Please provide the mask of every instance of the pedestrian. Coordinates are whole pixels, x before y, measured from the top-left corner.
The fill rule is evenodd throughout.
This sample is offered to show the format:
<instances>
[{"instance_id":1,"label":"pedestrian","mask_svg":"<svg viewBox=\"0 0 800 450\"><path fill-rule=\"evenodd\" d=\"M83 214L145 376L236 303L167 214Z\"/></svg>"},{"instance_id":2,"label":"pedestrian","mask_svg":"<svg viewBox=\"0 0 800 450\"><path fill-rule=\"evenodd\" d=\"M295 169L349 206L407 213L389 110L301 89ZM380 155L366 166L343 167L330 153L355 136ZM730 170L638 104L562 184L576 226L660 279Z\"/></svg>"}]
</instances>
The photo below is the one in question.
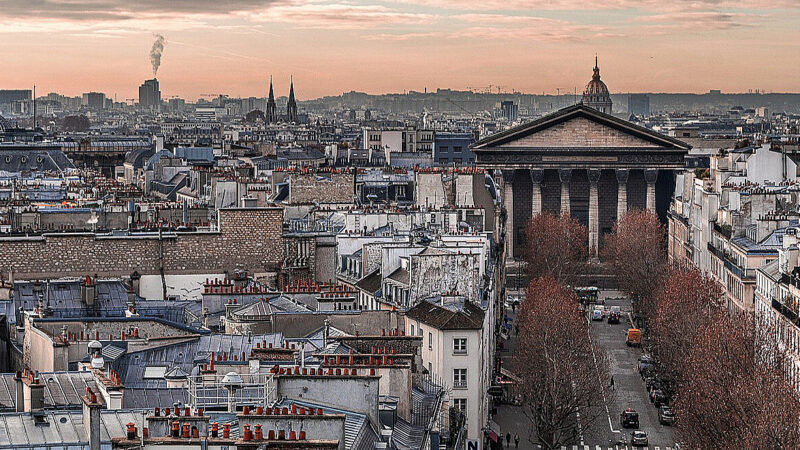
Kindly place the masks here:
<instances>
[{"instance_id":1,"label":"pedestrian","mask_svg":"<svg viewBox=\"0 0 800 450\"><path fill-rule=\"evenodd\" d=\"M610 378L610 388L614 389L615 383L613 375Z\"/></svg>"},{"instance_id":2,"label":"pedestrian","mask_svg":"<svg viewBox=\"0 0 800 450\"><path fill-rule=\"evenodd\" d=\"M507 447L510 447L510 443L512 438L510 432L506 434L506 437Z\"/></svg>"},{"instance_id":3,"label":"pedestrian","mask_svg":"<svg viewBox=\"0 0 800 450\"><path fill-rule=\"evenodd\" d=\"M518 336L519 334L519 328L518 324L515 324L514 326L516 335Z\"/></svg>"},{"instance_id":4,"label":"pedestrian","mask_svg":"<svg viewBox=\"0 0 800 450\"><path fill-rule=\"evenodd\" d=\"M519 446L520 438L519 438L518 434L515 433L514 440L515 444L515 448L517 448L518 450Z\"/></svg>"},{"instance_id":5,"label":"pedestrian","mask_svg":"<svg viewBox=\"0 0 800 450\"><path fill-rule=\"evenodd\" d=\"M512 312L515 312L516 308L516 303L512 303Z\"/></svg>"}]
</instances>

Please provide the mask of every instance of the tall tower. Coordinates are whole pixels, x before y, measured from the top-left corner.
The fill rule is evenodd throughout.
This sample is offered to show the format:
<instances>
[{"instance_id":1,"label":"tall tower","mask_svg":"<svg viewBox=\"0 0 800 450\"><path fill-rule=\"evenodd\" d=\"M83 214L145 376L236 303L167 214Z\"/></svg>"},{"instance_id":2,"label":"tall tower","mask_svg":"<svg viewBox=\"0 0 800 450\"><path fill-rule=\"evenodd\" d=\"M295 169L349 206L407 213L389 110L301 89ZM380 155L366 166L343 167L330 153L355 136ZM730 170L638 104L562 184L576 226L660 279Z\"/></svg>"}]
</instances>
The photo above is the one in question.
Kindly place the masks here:
<instances>
[{"instance_id":1,"label":"tall tower","mask_svg":"<svg viewBox=\"0 0 800 450\"><path fill-rule=\"evenodd\" d=\"M267 123L271 124L277 122L277 111L276 106L273 89L273 85L272 76L270 76L270 80L269 93L266 108L265 114Z\"/></svg>"},{"instance_id":2,"label":"tall tower","mask_svg":"<svg viewBox=\"0 0 800 450\"><path fill-rule=\"evenodd\" d=\"M297 123L298 119L297 106L293 86L293 76L290 80L290 89L287 106L287 122L292 123Z\"/></svg>"},{"instance_id":3,"label":"tall tower","mask_svg":"<svg viewBox=\"0 0 800 450\"><path fill-rule=\"evenodd\" d=\"M609 114L612 112L612 101L607 87L603 81L601 81L597 58L596 56L595 66L593 72L592 80L588 83L583 93L582 104L593 108L601 112Z\"/></svg>"}]
</instances>

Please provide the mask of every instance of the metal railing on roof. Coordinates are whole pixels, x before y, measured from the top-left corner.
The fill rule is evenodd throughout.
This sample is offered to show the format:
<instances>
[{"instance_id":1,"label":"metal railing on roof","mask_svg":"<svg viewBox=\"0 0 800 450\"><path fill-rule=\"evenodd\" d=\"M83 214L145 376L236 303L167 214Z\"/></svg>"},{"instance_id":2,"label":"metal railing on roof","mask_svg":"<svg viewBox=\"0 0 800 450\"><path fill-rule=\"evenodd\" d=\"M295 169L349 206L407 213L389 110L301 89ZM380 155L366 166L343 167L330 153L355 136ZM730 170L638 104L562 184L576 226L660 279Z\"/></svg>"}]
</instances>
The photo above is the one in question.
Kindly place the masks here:
<instances>
[{"instance_id":1,"label":"metal railing on roof","mask_svg":"<svg viewBox=\"0 0 800 450\"><path fill-rule=\"evenodd\" d=\"M187 377L188 381L186 386L188 405L192 407L213 408L226 407L230 408L239 405L252 405L271 406L277 401L277 387L274 378L274 374L268 373L243 374L237 373L238 378L227 376L230 374L204 373Z\"/></svg>"}]
</instances>

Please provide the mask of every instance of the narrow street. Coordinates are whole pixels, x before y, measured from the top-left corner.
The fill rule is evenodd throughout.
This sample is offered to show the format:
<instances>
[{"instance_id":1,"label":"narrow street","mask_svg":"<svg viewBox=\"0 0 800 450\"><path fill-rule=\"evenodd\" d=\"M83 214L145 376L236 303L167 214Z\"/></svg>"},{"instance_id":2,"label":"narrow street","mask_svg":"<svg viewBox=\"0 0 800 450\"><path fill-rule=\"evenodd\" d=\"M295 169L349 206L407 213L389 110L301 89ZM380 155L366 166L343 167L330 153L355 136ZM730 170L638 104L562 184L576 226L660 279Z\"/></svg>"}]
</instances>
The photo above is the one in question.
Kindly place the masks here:
<instances>
[{"instance_id":1,"label":"narrow street","mask_svg":"<svg viewBox=\"0 0 800 450\"><path fill-rule=\"evenodd\" d=\"M615 387L609 393L604 410L589 430L583 430L583 441L564 448L571 449L596 450L633 448L630 444L630 433L634 429L621 429L619 415L624 409L632 408L639 413L640 429L647 433L649 443L648 447L635 447L642 449L666 450L674 448L672 428L658 423L658 409L650 402L644 383L637 370L637 361L643 350L636 348L628 347L625 343L629 323L609 324L605 321L591 321L590 330L592 339L607 352L610 362L610 370L614 380ZM520 439L519 449L537 449L534 432L530 418L526 416L521 406L498 405L497 414L493 419L500 427L503 438L509 432L512 437L510 448L515 449L513 436L519 435ZM631 308L630 301L616 291L601 291L600 296L606 303L606 307L619 306L626 317ZM513 332L505 344L505 349L500 354L504 367L511 368L511 360L516 344L516 336ZM508 317L515 320L515 312L508 310Z\"/></svg>"}]
</instances>

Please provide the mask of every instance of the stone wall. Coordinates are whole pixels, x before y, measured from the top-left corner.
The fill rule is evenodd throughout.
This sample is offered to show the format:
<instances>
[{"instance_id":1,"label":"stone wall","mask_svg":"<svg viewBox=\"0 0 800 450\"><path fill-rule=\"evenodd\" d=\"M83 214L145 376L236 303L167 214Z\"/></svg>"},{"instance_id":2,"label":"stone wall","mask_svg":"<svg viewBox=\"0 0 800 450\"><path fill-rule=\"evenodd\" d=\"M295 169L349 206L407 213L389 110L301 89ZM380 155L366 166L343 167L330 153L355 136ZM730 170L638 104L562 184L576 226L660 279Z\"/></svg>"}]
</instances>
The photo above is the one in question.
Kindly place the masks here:
<instances>
[{"instance_id":1,"label":"stone wall","mask_svg":"<svg viewBox=\"0 0 800 450\"><path fill-rule=\"evenodd\" d=\"M561 184L557 170L546 169L544 173L542 184L542 210L545 212L550 212L554 214L560 214L560 208Z\"/></svg>"},{"instance_id":2,"label":"stone wall","mask_svg":"<svg viewBox=\"0 0 800 450\"><path fill-rule=\"evenodd\" d=\"M31 237L16 237L0 238L0 252L3 256L0 266L0 271L7 274L11 269L17 278L49 278L95 274L103 276L128 276L134 271L144 274L158 274L162 265L166 273L216 273L223 269L243 268L254 274L273 271L284 255L284 240L282 236L282 210L278 208L257 208L251 209L235 208L219 210L219 232L193 232L165 234L161 240L155 235L116 236L96 235L92 233L54 233Z\"/></svg>"},{"instance_id":3,"label":"stone wall","mask_svg":"<svg viewBox=\"0 0 800 450\"><path fill-rule=\"evenodd\" d=\"M647 185L644 176L644 172L641 170L631 170L627 184L627 198L628 210L639 209L646 209L646 193Z\"/></svg>"},{"instance_id":4,"label":"stone wall","mask_svg":"<svg viewBox=\"0 0 800 450\"><path fill-rule=\"evenodd\" d=\"M410 306L432 296L440 295L446 292L455 292L473 302L479 302L478 295L478 289L480 281L480 265L478 255L470 254L437 254L433 255L415 255L410 258L411 285L410 290Z\"/></svg>"},{"instance_id":5,"label":"stone wall","mask_svg":"<svg viewBox=\"0 0 800 450\"><path fill-rule=\"evenodd\" d=\"M314 202L325 203L352 203L354 192L354 173L292 173L289 178L290 188L290 204L310 204Z\"/></svg>"}]
</instances>

